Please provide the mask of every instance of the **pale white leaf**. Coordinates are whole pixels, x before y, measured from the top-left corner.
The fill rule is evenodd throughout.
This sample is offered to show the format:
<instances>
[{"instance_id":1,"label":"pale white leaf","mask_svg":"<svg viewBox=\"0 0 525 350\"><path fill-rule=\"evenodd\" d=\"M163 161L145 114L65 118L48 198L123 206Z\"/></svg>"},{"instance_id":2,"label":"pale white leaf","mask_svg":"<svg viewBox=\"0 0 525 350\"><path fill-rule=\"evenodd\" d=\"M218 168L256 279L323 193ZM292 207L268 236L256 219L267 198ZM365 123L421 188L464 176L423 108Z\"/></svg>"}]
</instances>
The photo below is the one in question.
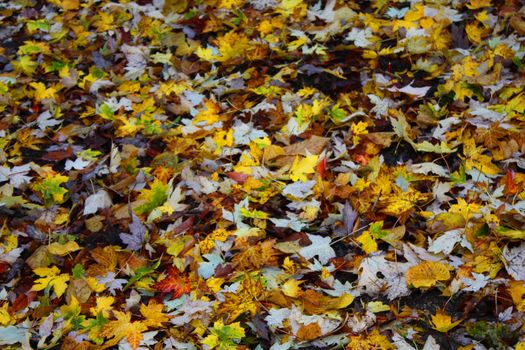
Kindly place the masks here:
<instances>
[{"instance_id":1,"label":"pale white leaf","mask_svg":"<svg viewBox=\"0 0 525 350\"><path fill-rule=\"evenodd\" d=\"M91 164L91 161L85 160L81 158L83 157L78 157L75 161L67 160L66 161L65 166L65 170L71 170L73 169L78 170L82 170L86 168L87 166Z\"/></svg>"},{"instance_id":2,"label":"pale white leaf","mask_svg":"<svg viewBox=\"0 0 525 350\"><path fill-rule=\"evenodd\" d=\"M233 137L236 145L248 145L253 140L267 136L266 132L254 128L252 121L247 124L237 120L233 126Z\"/></svg>"},{"instance_id":3,"label":"pale white leaf","mask_svg":"<svg viewBox=\"0 0 525 350\"><path fill-rule=\"evenodd\" d=\"M442 253L449 255L453 250L455 245L463 240L463 229L453 229L455 230L450 230L446 232L442 235L433 241L429 236L428 238L429 242L429 246L428 251L435 254Z\"/></svg>"},{"instance_id":4,"label":"pale white leaf","mask_svg":"<svg viewBox=\"0 0 525 350\"><path fill-rule=\"evenodd\" d=\"M23 327L15 326L8 326L6 327L0 327L0 345L12 345L17 343L21 343L24 347L24 349L30 349L29 344L29 339L30 335L28 329Z\"/></svg>"},{"instance_id":5,"label":"pale white leaf","mask_svg":"<svg viewBox=\"0 0 525 350\"><path fill-rule=\"evenodd\" d=\"M462 278L462 281L464 285L465 286L461 289L464 291L476 292L485 287L489 282L491 280L489 276L486 276L482 274L473 272L472 274L474 278L475 279L466 278Z\"/></svg>"},{"instance_id":6,"label":"pale white leaf","mask_svg":"<svg viewBox=\"0 0 525 350\"><path fill-rule=\"evenodd\" d=\"M506 245L503 250L503 256L506 269L509 274L516 280L525 280L525 243L522 243L518 246L510 249Z\"/></svg>"},{"instance_id":7,"label":"pale white leaf","mask_svg":"<svg viewBox=\"0 0 525 350\"><path fill-rule=\"evenodd\" d=\"M452 197L446 195L451 189L451 183L446 183L437 181L434 185L432 189L433 198L439 203L447 203L452 200Z\"/></svg>"},{"instance_id":8,"label":"pale white leaf","mask_svg":"<svg viewBox=\"0 0 525 350\"><path fill-rule=\"evenodd\" d=\"M177 186L171 191L167 200L167 201L171 207L174 211L181 211L185 210L188 206L187 204L180 203L184 201L185 197L180 186ZM170 190L172 186L172 182L170 182Z\"/></svg>"},{"instance_id":9,"label":"pale white leaf","mask_svg":"<svg viewBox=\"0 0 525 350\"><path fill-rule=\"evenodd\" d=\"M45 111L38 116L37 121L38 127L42 130L44 130L48 127L52 127L58 125L62 123L62 121L54 119L50 112L49 111Z\"/></svg>"},{"instance_id":10,"label":"pale white leaf","mask_svg":"<svg viewBox=\"0 0 525 350\"><path fill-rule=\"evenodd\" d=\"M126 248L128 250L135 251L141 249L146 241L146 237L147 229L138 217L132 212L132 221L129 226L130 234L126 233L120 233L119 236L123 243L127 245Z\"/></svg>"},{"instance_id":11,"label":"pale white leaf","mask_svg":"<svg viewBox=\"0 0 525 350\"><path fill-rule=\"evenodd\" d=\"M430 88L430 86L424 87L414 87L410 84L401 88L394 87L388 88L388 91L396 92L400 92L413 96L417 98L421 98L425 96Z\"/></svg>"},{"instance_id":12,"label":"pale white leaf","mask_svg":"<svg viewBox=\"0 0 525 350\"><path fill-rule=\"evenodd\" d=\"M223 258L218 254L204 254L203 256L207 261L201 262L199 263L198 272L201 277L205 279L207 279L211 277L215 274L215 270L217 266L218 266L224 262Z\"/></svg>"},{"instance_id":13,"label":"pale white leaf","mask_svg":"<svg viewBox=\"0 0 525 350\"><path fill-rule=\"evenodd\" d=\"M393 338L392 336L393 344L396 346L397 350L415 350L415 348L408 343L402 336L397 333L394 333Z\"/></svg>"},{"instance_id":14,"label":"pale white leaf","mask_svg":"<svg viewBox=\"0 0 525 350\"><path fill-rule=\"evenodd\" d=\"M304 222L300 221L298 217L294 214L289 212L287 214L288 218L284 219L270 218L270 222L271 221L278 227L289 228L297 232L300 232L303 228L307 226Z\"/></svg>"},{"instance_id":15,"label":"pale white leaf","mask_svg":"<svg viewBox=\"0 0 525 350\"><path fill-rule=\"evenodd\" d=\"M32 177L27 175L28 172L32 170L30 164L23 164L25 165L17 166L13 167L10 172L9 175L10 184L14 186L16 188L20 188L20 187L30 183Z\"/></svg>"},{"instance_id":16,"label":"pale white leaf","mask_svg":"<svg viewBox=\"0 0 525 350\"><path fill-rule=\"evenodd\" d=\"M392 300L398 297L407 295L411 292L408 289L405 278L406 270L414 264L408 263L398 263L387 261L384 256L384 254L378 255L370 256L362 260L359 270L359 274L358 287L360 291L371 296L378 296L386 286L388 299ZM379 279L378 275L385 276Z\"/></svg>"},{"instance_id":17,"label":"pale white leaf","mask_svg":"<svg viewBox=\"0 0 525 350\"><path fill-rule=\"evenodd\" d=\"M345 39L351 41L353 41L355 46L363 48L369 47L370 46L374 44L372 42L367 39L369 39L373 36L372 31L372 29L367 27L367 28L362 29L355 27L352 28L352 29L347 35Z\"/></svg>"},{"instance_id":18,"label":"pale white leaf","mask_svg":"<svg viewBox=\"0 0 525 350\"><path fill-rule=\"evenodd\" d=\"M147 56L149 56L145 53L146 47L136 47L125 44L121 45L121 50L125 55L127 60L127 64L125 68L126 71L125 78L133 80L139 78L144 72L147 66Z\"/></svg>"},{"instance_id":19,"label":"pale white leaf","mask_svg":"<svg viewBox=\"0 0 525 350\"><path fill-rule=\"evenodd\" d=\"M289 318L291 311L291 310L286 308L282 308L278 309L273 308L269 310L268 314L265 318L266 321L268 326L271 327L276 328L283 327L283 322Z\"/></svg>"},{"instance_id":20,"label":"pale white leaf","mask_svg":"<svg viewBox=\"0 0 525 350\"><path fill-rule=\"evenodd\" d=\"M312 193L312 189L315 185L316 183L315 179L310 181L304 182L295 182L284 187L282 193L285 195L290 195L294 197L302 199L305 198Z\"/></svg>"},{"instance_id":21,"label":"pale white leaf","mask_svg":"<svg viewBox=\"0 0 525 350\"><path fill-rule=\"evenodd\" d=\"M442 177L448 177L449 175L448 170L442 166L439 165L431 162L425 162L423 163L413 164L409 166L408 167L410 171L415 173L429 175L427 174L432 173Z\"/></svg>"},{"instance_id":22,"label":"pale white leaf","mask_svg":"<svg viewBox=\"0 0 525 350\"><path fill-rule=\"evenodd\" d=\"M91 85L89 89L89 92L92 94L97 94L99 89L103 89L114 86L115 84L109 80L100 79L96 79Z\"/></svg>"},{"instance_id":23,"label":"pale white leaf","mask_svg":"<svg viewBox=\"0 0 525 350\"><path fill-rule=\"evenodd\" d=\"M440 346L439 345L434 338L430 335L427 338L427 339L422 350L440 350Z\"/></svg>"},{"instance_id":24,"label":"pale white leaf","mask_svg":"<svg viewBox=\"0 0 525 350\"><path fill-rule=\"evenodd\" d=\"M117 173L119 167L121 162L121 156L119 151L117 147L113 144L112 143L110 158L110 162L109 171L112 173Z\"/></svg>"},{"instance_id":25,"label":"pale white leaf","mask_svg":"<svg viewBox=\"0 0 525 350\"><path fill-rule=\"evenodd\" d=\"M316 256L323 265L327 264L329 259L334 258L336 255L334 249L330 246L331 241L331 237L322 237L317 235L307 234L308 238L312 243L308 246L300 248L299 254L303 257L308 260Z\"/></svg>"},{"instance_id":26,"label":"pale white leaf","mask_svg":"<svg viewBox=\"0 0 525 350\"><path fill-rule=\"evenodd\" d=\"M87 215L96 213L99 209L103 209L111 207L112 201L109 195L106 191L101 189L94 194L90 195L85 201L84 206L84 210L83 215Z\"/></svg>"},{"instance_id":27,"label":"pale white leaf","mask_svg":"<svg viewBox=\"0 0 525 350\"><path fill-rule=\"evenodd\" d=\"M370 327L375 324L376 320L375 314L367 310L365 314L361 314L357 313L350 317L347 322L347 326L351 328L353 333L360 333L364 331Z\"/></svg>"},{"instance_id":28,"label":"pale white leaf","mask_svg":"<svg viewBox=\"0 0 525 350\"><path fill-rule=\"evenodd\" d=\"M507 308L502 312L498 314L498 319L500 322L504 322L509 320L512 318L513 310L513 306L511 306Z\"/></svg>"}]
</instances>

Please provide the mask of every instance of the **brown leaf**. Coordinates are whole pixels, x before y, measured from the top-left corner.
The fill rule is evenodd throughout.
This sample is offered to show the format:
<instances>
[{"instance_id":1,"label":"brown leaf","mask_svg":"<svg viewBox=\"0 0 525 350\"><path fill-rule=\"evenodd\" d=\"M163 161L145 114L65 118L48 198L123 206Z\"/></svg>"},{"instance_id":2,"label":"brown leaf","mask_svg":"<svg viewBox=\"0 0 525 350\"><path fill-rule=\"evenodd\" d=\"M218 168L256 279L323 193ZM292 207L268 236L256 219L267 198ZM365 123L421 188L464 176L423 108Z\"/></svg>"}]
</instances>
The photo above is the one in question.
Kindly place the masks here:
<instances>
[{"instance_id":1,"label":"brown leaf","mask_svg":"<svg viewBox=\"0 0 525 350\"><path fill-rule=\"evenodd\" d=\"M271 159L272 155L268 155L270 158L266 158L264 159L272 164L270 165L281 167L288 164L292 163L296 156L306 156L307 152L313 155L317 155L321 153L328 144L329 140L328 138L316 136L315 135L310 138L304 141L293 144L284 148L284 154L280 155L278 151Z\"/></svg>"},{"instance_id":2,"label":"brown leaf","mask_svg":"<svg viewBox=\"0 0 525 350\"><path fill-rule=\"evenodd\" d=\"M91 289L88 284L84 279L72 279L68 287L66 294L66 300L68 304L70 304L73 296L81 303L86 303L88 300L91 295Z\"/></svg>"},{"instance_id":3,"label":"brown leaf","mask_svg":"<svg viewBox=\"0 0 525 350\"><path fill-rule=\"evenodd\" d=\"M319 325L317 323L313 322L306 325L301 325L296 335L299 340L304 341L308 341L313 340L321 336L321 329Z\"/></svg>"},{"instance_id":4,"label":"brown leaf","mask_svg":"<svg viewBox=\"0 0 525 350\"><path fill-rule=\"evenodd\" d=\"M91 256L97 263L90 266L87 270L88 275L93 276L100 276L104 275L108 272L112 271L116 268L118 259L116 252L112 246L107 246L102 248L98 247L91 251Z\"/></svg>"},{"instance_id":5,"label":"brown leaf","mask_svg":"<svg viewBox=\"0 0 525 350\"><path fill-rule=\"evenodd\" d=\"M74 155L72 147L68 147L65 149L53 151L50 151L42 157L42 159L50 161L60 161L69 158Z\"/></svg>"},{"instance_id":6,"label":"brown leaf","mask_svg":"<svg viewBox=\"0 0 525 350\"><path fill-rule=\"evenodd\" d=\"M523 17L519 14L515 14L513 15L512 15L509 21L510 26L518 32L518 34L522 36L525 35L525 21Z\"/></svg>"}]
</instances>

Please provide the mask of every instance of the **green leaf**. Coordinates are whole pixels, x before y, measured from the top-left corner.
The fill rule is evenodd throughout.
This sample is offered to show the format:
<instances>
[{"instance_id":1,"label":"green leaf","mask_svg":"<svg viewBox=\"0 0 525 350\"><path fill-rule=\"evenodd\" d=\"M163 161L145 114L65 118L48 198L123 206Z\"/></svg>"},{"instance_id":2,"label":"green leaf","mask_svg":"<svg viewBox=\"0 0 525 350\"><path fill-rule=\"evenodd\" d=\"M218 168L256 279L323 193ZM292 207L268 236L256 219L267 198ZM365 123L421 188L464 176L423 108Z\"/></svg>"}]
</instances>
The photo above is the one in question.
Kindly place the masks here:
<instances>
[{"instance_id":1,"label":"green leaf","mask_svg":"<svg viewBox=\"0 0 525 350\"><path fill-rule=\"evenodd\" d=\"M140 214L138 215L150 213L154 209L162 205L167 200L168 196L168 184L164 184L160 181L156 179L151 186L149 190L143 190L139 196L137 200L143 200L145 203L139 206L134 209L135 213Z\"/></svg>"},{"instance_id":2,"label":"green leaf","mask_svg":"<svg viewBox=\"0 0 525 350\"><path fill-rule=\"evenodd\" d=\"M135 271L135 275L129 279L128 283L126 285L123 289L123 291L124 291L136 282L143 278L144 277L154 272L160 265L161 259L158 259L154 264L147 266L139 268Z\"/></svg>"},{"instance_id":3,"label":"green leaf","mask_svg":"<svg viewBox=\"0 0 525 350\"><path fill-rule=\"evenodd\" d=\"M34 190L41 192L44 201L46 205L55 204L62 204L65 200L65 194L68 192L67 189L60 187L60 185L68 181L68 177L63 175L55 174L47 174L44 180L33 186Z\"/></svg>"},{"instance_id":4,"label":"green leaf","mask_svg":"<svg viewBox=\"0 0 525 350\"><path fill-rule=\"evenodd\" d=\"M204 345L208 345L211 349L217 348L221 350L233 350L237 348L237 344L239 343L241 339L245 337L245 332L238 322L227 325L223 324L222 320L215 322L213 327L210 331L211 334L206 337L202 342Z\"/></svg>"},{"instance_id":5,"label":"green leaf","mask_svg":"<svg viewBox=\"0 0 525 350\"><path fill-rule=\"evenodd\" d=\"M32 20L27 22L26 24L29 31L33 32L37 30L41 30L47 32L49 32L51 25L46 20L40 19L42 20Z\"/></svg>"},{"instance_id":6,"label":"green leaf","mask_svg":"<svg viewBox=\"0 0 525 350\"><path fill-rule=\"evenodd\" d=\"M115 120L114 115L114 113L112 109L108 104L104 103L105 104L100 105L98 109L98 113L102 118L113 121Z\"/></svg>"},{"instance_id":7,"label":"green leaf","mask_svg":"<svg viewBox=\"0 0 525 350\"><path fill-rule=\"evenodd\" d=\"M445 153L452 153L456 151L458 149L454 148L452 150L445 142L441 142L441 144L437 145L435 145L427 141L423 141L425 142L414 144L415 149L419 151L425 152L440 153L438 154Z\"/></svg>"},{"instance_id":8,"label":"green leaf","mask_svg":"<svg viewBox=\"0 0 525 350\"><path fill-rule=\"evenodd\" d=\"M76 264L73 268L72 270L72 274L73 278L79 279L85 276L85 271L84 267L80 264Z\"/></svg>"}]
</instances>

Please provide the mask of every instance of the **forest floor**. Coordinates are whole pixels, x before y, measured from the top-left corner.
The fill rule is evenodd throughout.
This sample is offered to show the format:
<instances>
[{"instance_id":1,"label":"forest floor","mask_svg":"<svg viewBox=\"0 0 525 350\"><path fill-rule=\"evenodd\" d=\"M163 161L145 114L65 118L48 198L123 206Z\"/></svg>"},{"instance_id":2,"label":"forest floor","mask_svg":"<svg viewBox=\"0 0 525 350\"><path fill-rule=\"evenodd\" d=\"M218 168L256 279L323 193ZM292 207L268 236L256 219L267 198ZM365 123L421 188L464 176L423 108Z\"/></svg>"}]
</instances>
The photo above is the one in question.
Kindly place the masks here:
<instances>
[{"instance_id":1,"label":"forest floor","mask_svg":"<svg viewBox=\"0 0 525 350\"><path fill-rule=\"evenodd\" d=\"M348 1L342 0L118 0L17 0L0 2L0 346L4 349L306 349L512 349L525 350L525 65L525 8L519 0Z\"/></svg>"}]
</instances>

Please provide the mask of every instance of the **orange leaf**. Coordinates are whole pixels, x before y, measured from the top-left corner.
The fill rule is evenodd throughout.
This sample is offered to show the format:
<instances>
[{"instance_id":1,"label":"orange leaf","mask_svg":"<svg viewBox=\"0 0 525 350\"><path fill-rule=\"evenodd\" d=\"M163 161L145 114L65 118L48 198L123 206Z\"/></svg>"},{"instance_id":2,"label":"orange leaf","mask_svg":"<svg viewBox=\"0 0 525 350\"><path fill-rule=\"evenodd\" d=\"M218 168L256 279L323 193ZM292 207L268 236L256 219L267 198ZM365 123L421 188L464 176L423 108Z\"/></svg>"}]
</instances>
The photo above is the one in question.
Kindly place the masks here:
<instances>
[{"instance_id":1,"label":"orange leaf","mask_svg":"<svg viewBox=\"0 0 525 350\"><path fill-rule=\"evenodd\" d=\"M174 299L179 297L190 292L191 290L188 278L180 276L177 270L172 267L168 267L167 272L168 276L154 285L154 288L160 291L165 294L172 293L172 298Z\"/></svg>"}]
</instances>

